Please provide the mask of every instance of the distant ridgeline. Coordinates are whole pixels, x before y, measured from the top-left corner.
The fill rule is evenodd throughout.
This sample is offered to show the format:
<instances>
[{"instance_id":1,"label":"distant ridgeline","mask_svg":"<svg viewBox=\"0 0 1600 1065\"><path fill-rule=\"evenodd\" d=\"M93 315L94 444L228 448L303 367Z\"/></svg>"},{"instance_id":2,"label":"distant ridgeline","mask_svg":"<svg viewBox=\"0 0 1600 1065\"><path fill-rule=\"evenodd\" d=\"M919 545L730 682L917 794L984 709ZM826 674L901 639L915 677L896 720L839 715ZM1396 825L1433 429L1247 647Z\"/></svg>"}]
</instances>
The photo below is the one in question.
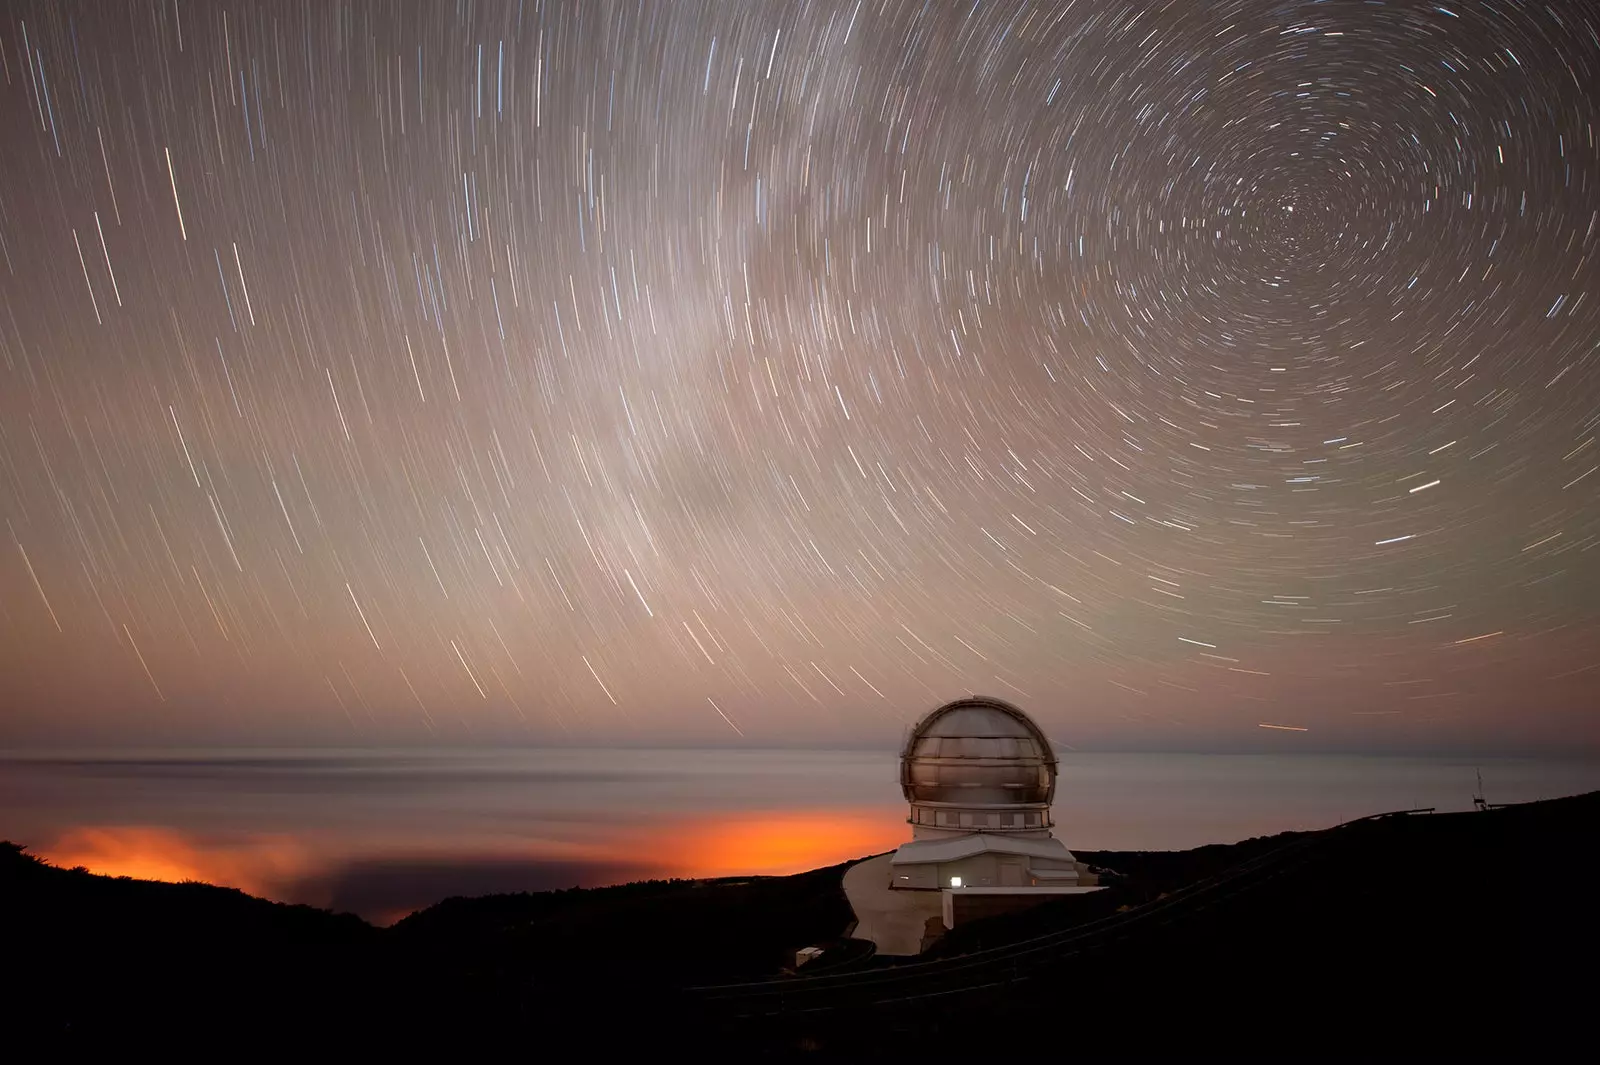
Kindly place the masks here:
<instances>
[{"instance_id":1,"label":"distant ridgeline","mask_svg":"<svg viewBox=\"0 0 1600 1065\"><path fill-rule=\"evenodd\" d=\"M1077 853L1082 861L1119 872L1104 891L958 927L914 963L888 964L846 937L852 914L840 886L845 864L788 877L658 882L595 889L448 900L382 930L349 916L261 900L232 889L109 878L47 865L14 843L0 844L0 931L13 987L1 1008L11 1046L117 1050L157 1040L232 1052L350 1045L366 1051L513 1047L533 1056L571 1046L604 1061L622 1049L848 1056L907 1052L977 1054L1003 1030L1007 1049L1071 1046L1076 1053L1175 1053L1202 1040L1233 1058L1303 1058L1307 1053L1540 1058L1574 1045L1592 1002L1588 972L1600 946L1600 910L1593 906L1592 840L1600 837L1600 793L1480 812L1405 816L1173 853ZM811 945L823 950L795 975L795 951Z\"/></svg>"}]
</instances>

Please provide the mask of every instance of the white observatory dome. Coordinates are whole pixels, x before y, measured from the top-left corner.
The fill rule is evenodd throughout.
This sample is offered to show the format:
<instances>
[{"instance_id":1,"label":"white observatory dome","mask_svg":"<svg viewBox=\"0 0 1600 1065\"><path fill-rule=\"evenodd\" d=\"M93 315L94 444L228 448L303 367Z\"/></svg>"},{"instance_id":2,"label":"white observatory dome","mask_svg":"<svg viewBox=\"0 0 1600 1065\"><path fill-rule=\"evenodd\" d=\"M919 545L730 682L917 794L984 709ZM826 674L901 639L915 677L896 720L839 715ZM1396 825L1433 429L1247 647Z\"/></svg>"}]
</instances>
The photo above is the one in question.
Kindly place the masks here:
<instances>
[{"instance_id":1,"label":"white observatory dome","mask_svg":"<svg viewBox=\"0 0 1600 1065\"><path fill-rule=\"evenodd\" d=\"M1057 764L1047 738L1025 713L1007 701L975 695L950 702L930 712L913 729L902 752L901 781L914 826L950 831L1041 832L1050 828L1049 809L1055 790Z\"/></svg>"}]
</instances>

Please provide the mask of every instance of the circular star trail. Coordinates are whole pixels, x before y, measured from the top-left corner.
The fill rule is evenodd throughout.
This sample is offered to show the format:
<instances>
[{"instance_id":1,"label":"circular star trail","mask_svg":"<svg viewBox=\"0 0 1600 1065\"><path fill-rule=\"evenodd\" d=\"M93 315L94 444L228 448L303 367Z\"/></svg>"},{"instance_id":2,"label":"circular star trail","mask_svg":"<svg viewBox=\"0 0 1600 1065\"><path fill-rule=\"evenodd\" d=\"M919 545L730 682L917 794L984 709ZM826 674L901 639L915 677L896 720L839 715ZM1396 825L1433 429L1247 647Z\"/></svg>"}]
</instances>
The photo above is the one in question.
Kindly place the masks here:
<instances>
[{"instance_id":1,"label":"circular star trail","mask_svg":"<svg viewBox=\"0 0 1600 1065\"><path fill-rule=\"evenodd\" d=\"M531 3L14 5L0 26L0 515L5 736L12 739L117 740L797 742L888 738L928 705L973 690L1017 700L1068 744L1561 744L1592 736L1600 580L1599 12L1593 4L1429 3Z\"/></svg>"}]
</instances>

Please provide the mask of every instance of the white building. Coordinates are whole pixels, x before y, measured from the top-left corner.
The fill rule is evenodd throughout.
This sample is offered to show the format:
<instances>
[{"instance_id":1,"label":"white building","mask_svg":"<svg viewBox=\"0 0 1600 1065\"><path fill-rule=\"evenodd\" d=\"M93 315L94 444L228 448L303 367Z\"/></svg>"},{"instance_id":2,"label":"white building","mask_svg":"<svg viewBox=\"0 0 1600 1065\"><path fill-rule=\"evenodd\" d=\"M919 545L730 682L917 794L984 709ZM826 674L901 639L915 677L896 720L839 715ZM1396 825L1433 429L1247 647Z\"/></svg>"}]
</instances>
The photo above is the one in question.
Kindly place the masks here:
<instances>
[{"instance_id":1,"label":"white building","mask_svg":"<svg viewBox=\"0 0 1600 1065\"><path fill-rule=\"evenodd\" d=\"M844 887L857 916L856 936L873 940L882 954L915 954L943 930L967 919L1014 910L1058 896L1097 890L1096 877L1054 836L1051 816L1058 766L1047 738L1024 712L1004 700L975 696L952 701L930 712L913 728L902 752L900 775L914 837L891 854L863 861L846 872Z\"/></svg>"},{"instance_id":2,"label":"white building","mask_svg":"<svg viewBox=\"0 0 1600 1065\"><path fill-rule=\"evenodd\" d=\"M1020 709L1002 700L977 696L949 702L926 715L910 734L901 756L901 785L909 806L914 839L897 849L890 861L890 888L902 889L1078 887L1093 884L1093 876L1052 833L1051 807L1056 785L1057 763L1046 736Z\"/></svg>"}]
</instances>

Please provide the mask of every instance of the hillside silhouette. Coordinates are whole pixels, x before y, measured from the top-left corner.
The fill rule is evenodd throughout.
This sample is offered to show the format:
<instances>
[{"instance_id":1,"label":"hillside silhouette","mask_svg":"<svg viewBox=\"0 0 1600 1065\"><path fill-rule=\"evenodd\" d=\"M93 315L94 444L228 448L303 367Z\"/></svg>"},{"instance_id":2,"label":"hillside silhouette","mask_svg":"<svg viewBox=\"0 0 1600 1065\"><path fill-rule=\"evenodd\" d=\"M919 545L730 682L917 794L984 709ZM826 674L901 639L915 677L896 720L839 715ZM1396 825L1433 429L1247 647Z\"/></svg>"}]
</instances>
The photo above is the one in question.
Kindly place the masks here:
<instances>
[{"instance_id":1,"label":"hillside silhouette","mask_svg":"<svg viewBox=\"0 0 1600 1065\"><path fill-rule=\"evenodd\" d=\"M13 843L0 846L0 926L16 991L6 999L14 1036L61 1048L118 1048L200 1038L205 1048L389 1050L586 1047L606 1053L679 1047L812 1059L912 1052L978 1053L1002 1031L1008 1048L1121 1054L1192 1053L1243 1058L1398 1055L1466 1058L1565 1054L1589 1007L1600 920L1592 903L1600 793L1483 812L1400 816L1181 852L1082 853L1082 859L1116 873L1106 891L955 928L922 959L893 964L845 938L851 917L839 883L845 864L793 876L645 882L612 887L447 900L383 929L347 915L265 901L232 889L112 878L52 867ZM792 975L793 950L816 943L829 948L820 960Z\"/></svg>"}]
</instances>

